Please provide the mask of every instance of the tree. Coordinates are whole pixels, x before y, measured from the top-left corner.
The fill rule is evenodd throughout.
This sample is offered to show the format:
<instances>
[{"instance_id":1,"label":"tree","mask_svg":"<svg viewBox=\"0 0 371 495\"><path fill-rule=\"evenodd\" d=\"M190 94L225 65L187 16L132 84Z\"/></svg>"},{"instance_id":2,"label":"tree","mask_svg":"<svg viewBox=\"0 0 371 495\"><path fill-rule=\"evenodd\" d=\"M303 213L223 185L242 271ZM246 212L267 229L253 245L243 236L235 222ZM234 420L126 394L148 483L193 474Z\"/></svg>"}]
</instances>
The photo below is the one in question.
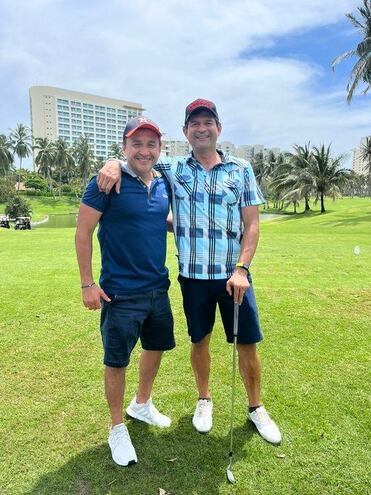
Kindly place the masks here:
<instances>
[{"instance_id":1,"label":"tree","mask_svg":"<svg viewBox=\"0 0 371 495\"><path fill-rule=\"evenodd\" d=\"M109 149L110 151L109 156L112 158L116 158L120 160L123 160L123 152L121 146L117 144L112 144Z\"/></svg>"},{"instance_id":2,"label":"tree","mask_svg":"<svg viewBox=\"0 0 371 495\"><path fill-rule=\"evenodd\" d=\"M74 143L74 156L79 169L82 180L82 185L84 189L88 179L91 172L94 160L92 151L90 146L88 137L81 135L78 141Z\"/></svg>"},{"instance_id":3,"label":"tree","mask_svg":"<svg viewBox=\"0 0 371 495\"><path fill-rule=\"evenodd\" d=\"M0 203L4 203L7 202L10 197L14 196L14 185L10 181L5 178L0 178Z\"/></svg>"},{"instance_id":4,"label":"tree","mask_svg":"<svg viewBox=\"0 0 371 495\"><path fill-rule=\"evenodd\" d=\"M319 199L321 203L321 213L325 213L324 197L330 195L334 198L340 194L340 188L346 181L350 179L350 171L342 168L342 163L344 159L344 155L341 155L335 158L331 158L330 153L331 144L326 149L324 145L319 146L321 147L313 147L312 155L312 159L309 163L309 167L308 171L312 180L314 192L316 196L316 203Z\"/></svg>"},{"instance_id":5,"label":"tree","mask_svg":"<svg viewBox=\"0 0 371 495\"><path fill-rule=\"evenodd\" d=\"M269 201L268 192L270 180L270 165L263 157L263 153L259 152L252 158L251 162L257 182L263 194L266 201L265 205L269 208Z\"/></svg>"},{"instance_id":6,"label":"tree","mask_svg":"<svg viewBox=\"0 0 371 495\"><path fill-rule=\"evenodd\" d=\"M21 216L31 216L32 212L32 208L29 202L25 200L19 195L14 195L9 198L8 202L5 208L5 214L11 218L15 218Z\"/></svg>"},{"instance_id":7,"label":"tree","mask_svg":"<svg viewBox=\"0 0 371 495\"><path fill-rule=\"evenodd\" d=\"M35 159L35 163L37 167L38 172L47 180L50 192L54 193L53 192L52 177L52 173L55 155L55 148L53 143L47 138L36 138L34 143L33 149L38 151L37 155Z\"/></svg>"},{"instance_id":8,"label":"tree","mask_svg":"<svg viewBox=\"0 0 371 495\"><path fill-rule=\"evenodd\" d=\"M59 178L59 194L61 194L62 176L63 173L67 173L68 181L75 167L74 157L73 159L72 151L67 143L60 137L55 144L55 151L54 160L56 168L58 172Z\"/></svg>"},{"instance_id":9,"label":"tree","mask_svg":"<svg viewBox=\"0 0 371 495\"><path fill-rule=\"evenodd\" d=\"M96 157L93 163L93 172L97 174L102 167L104 166L105 162L105 160L101 158L97 157Z\"/></svg>"},{"instance_id":10,"label":"tree","mask_svg":"<svg viewBox=\"0 0 371 495\"><path fill-rule=\"evenodd\" d=\"M1 134L0 137L0 176L7 176L10 171L13 163L12 144L10 140L5 135Z\"/></svg>"},{"instance_id":11,"label":"tree","mask_svg":"<svg viewBox=\"0 0 371 495\"><path fill-rule=\"evenodd\" d=\"M26 189L31 189L35 191L46 191L48 187L48 183L46 181L40 174L36 173L33 173L29 175L29 176L24 182L24 187L25 185Z\"/></svg>"},{"instance_id":12,"label":"tree","mask_svg":"<svg viewBox=\"0 0 371 495\"><path fill-rule=\"evenodd\" d=\"M313 190L313 180L309 173L311 157L310 143L303 146L294 145L294 153L285 153L282 157L276 169L271 186L272 189L281 200L283 207L287 207L291 203L293 203L295 213L300 200L305 199L305 208L304 213L310 210L309 202L311 194Z\"/></svg>"},{"instance_id":13,"label":"tree","mask_svg":"<svg viewBox=\"0 0 371 495\"><path fill-rule=\"evenodd\" d=\"M13 152L17 155L20 160L19 171L22 167L22 159L28 157L31 153L32 148L31 143L31 136L30 129L26 126L21 123L16 126L15 130L10 130L10 139L12 143ZM18 179L17 191L19 191L20 181L20 176Z\"/></svg>"},{"instance_id":14,"label":"tree","mask_svg":"<svg viewBox=\"0 0 371 495\"><path fill-rule=\"evenodd\" d=\"M351 13L346 14L346 15L356 29L360 31L362 39L355 48L344 53L335 58L332 64L333 71L337 64L350 57L357 57L358 59L351 71L347 88L348 93L347 98L348 103L352 101L353 94L356 88L360 83L364 83L366 86L363 92L363 94L367 93L371 85L371 0L363 0L363 7L357 7L361 17L360 21Z\"/></svg>"},{"instance_id":15,"label":"tree","mask_svg":"<svg viewBox=\"0 0 371 495\"><path fill-rule=\"evenodd\" d=\"M305 201L305 207L304 211L306 212L310 210L310 206L309 203L313 185L310 174L308 174L308 170L312 159L312 152L310 148L310 142L304 144L304 146L294 145L295 153L291 155L294 172L296 176L296 183L299 187L300 191L300 195Z\"/></svg>"},{"instance_id":16,"label":"tree","mask_svg":"<svg viewBox=\"0 0 371 495\"><path fill-rule=\"evenodd\" d=\"M361 157L363 161L367 163L367 169L368 175L370 175L371 177L371 136L367 137L365 142L361 146Z\"/></svg>"}]
</instances>

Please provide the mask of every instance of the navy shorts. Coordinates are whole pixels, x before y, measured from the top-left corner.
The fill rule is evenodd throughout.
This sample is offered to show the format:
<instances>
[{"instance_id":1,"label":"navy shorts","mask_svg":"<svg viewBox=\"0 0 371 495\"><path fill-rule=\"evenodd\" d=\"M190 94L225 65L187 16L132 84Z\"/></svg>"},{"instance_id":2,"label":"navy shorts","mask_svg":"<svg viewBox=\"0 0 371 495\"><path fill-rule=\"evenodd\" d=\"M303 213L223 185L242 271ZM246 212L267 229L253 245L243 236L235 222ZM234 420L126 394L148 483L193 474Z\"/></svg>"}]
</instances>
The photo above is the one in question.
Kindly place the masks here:
<instances>
[{"instance_id":1,"label":"navy shorts","mask_svg":"<svg viewBox=\"0 0 371 495\"><path fill-rule=\"evenodd\" d=\"M148 293L136 295L110 295L111 302L102 301L101 320L101 333L104 351L104 365L111 367L125 367L129 365L131 352L140 338L143 350L162 351L173 349L175 345L173 330L173 319L167 290L155 290Z\"/></svg>"},{"instance_id":2,"label":"navy shorts","mask_svg":"<svg viewBox=\"0 0 371 495\"><path fill-rule=\"evenodd\" d=\"M179 275L178 280L180 284L183 297L183 306L187 321L188 330L192 343L199 342L212 331L215 320L216 305L218 305L220 312L226 336L227 342L233 343L233 324L234 304L233 297L229 295L226 289L226 284L228 279L212 280L190 279ZM239 309L239 318L237 342L241 344L252 344L261 341L263 337L260 327L256 302L252 284L251 276L249 276L250 287L244 294L243 301Z\"/></svg>"}]
</instances>

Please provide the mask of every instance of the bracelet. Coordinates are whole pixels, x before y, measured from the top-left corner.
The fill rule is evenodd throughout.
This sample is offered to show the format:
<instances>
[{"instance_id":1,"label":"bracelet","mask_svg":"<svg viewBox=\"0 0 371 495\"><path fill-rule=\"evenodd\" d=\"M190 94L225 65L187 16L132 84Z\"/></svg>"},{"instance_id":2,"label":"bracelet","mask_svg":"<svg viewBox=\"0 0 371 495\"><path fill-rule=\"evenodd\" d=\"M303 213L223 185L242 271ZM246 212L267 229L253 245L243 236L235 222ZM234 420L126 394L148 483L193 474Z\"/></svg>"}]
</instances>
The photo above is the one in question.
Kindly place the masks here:
<instances>
[{"instance_id":1,"label":"bracelet","mask_svg":"<svg viewBox=\"0 0 371 495\"><path fill-rule=\"evenodd\" d=\"M235 264L236 268L240 268L244 269L248 274L249 272L249 270L250 264L245 264L241 262L239 262Z\"/></svg>"},{"instance_id":2,"label":"bracelet","mask_svg":"<svg viewBox=\"0 0 371 495\"><path fill-rule=\"evenodd\" d=\"M96 285L95 282L90 283L92 284L81 285L81 289L90 288L95 285Z\"/></svg>"}]
</instances>

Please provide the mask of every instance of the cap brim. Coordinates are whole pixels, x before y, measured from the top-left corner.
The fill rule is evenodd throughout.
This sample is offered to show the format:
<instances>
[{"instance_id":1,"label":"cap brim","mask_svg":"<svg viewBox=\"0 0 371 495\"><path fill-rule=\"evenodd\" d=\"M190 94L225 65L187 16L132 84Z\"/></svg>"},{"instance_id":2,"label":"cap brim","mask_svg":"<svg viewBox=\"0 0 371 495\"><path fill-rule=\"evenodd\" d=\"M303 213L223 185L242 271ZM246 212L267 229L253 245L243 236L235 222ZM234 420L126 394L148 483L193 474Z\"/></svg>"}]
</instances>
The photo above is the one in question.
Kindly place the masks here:
<instances>
[{"instance_id":1,"label":"cap brim","mask_svg":"<svg viewBox=\"0 0 371 495\"><path fill-rule=\"evenodd\" d=\"M148 123L144 123L140 125L139 125L130 131L124 136L127 137L131 137L137 130L142 129L147 129L151 130L156 133L159 137L161 137L161 133L158 128Z\"/></svg>"},{"instance_id":2,"label":"cap brim","mask_svg":"<svg viewBox=\"0 0 371 495\"><path fill-rule=\"evenodd\" d=\"M192 110L187 117L185 121L186 124L194 112L201 110L199 109L205 110L209 112L219 121L219 117L217 113L208 107L203 105L201 105L192 109Z\"/></svg>"}]
</instances>

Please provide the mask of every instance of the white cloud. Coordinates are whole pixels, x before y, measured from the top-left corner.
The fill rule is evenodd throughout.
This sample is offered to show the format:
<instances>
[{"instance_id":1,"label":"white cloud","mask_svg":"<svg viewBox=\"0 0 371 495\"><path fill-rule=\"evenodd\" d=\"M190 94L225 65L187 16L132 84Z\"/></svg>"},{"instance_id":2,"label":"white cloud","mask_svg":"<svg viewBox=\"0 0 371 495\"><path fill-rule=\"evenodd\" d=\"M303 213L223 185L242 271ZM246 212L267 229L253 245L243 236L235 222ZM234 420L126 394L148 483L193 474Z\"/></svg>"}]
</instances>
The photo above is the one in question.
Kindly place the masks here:
<instances>
[{"instance_id":1,"label":"white cloud","mask_svg":"<svg viewBox=\"0 0 371 495\"><path fill-rule=\"evenodd\" d=\"M224 124L223 138L239 143L259 143L287 148L294 142L302 143L309 140L316 143L332 141L335 152L345 151L356 145L369 126L368 97L350 107L345 102L345 91L333 84L326 90L320 89L319 82L328 77L319 66L292 59L249 56L257 48L279 45L281 35L296 34L344 19L344 12L355 11L359 0L301 0L251 0L209 1L189 0L185 2L171 0L124 2L118 0L71 3L43 0L24 2L17 1L2 1L3 27L0 42L0 94L4 95L1 104L0 133L21 120L28 121L27 93L29 86L36 84L52 85L141 102L150 116L158 122L164 131L175 137L181 137L181 127L185 105L196 97L215 99Z\"/></svg>"}]
</instances>

